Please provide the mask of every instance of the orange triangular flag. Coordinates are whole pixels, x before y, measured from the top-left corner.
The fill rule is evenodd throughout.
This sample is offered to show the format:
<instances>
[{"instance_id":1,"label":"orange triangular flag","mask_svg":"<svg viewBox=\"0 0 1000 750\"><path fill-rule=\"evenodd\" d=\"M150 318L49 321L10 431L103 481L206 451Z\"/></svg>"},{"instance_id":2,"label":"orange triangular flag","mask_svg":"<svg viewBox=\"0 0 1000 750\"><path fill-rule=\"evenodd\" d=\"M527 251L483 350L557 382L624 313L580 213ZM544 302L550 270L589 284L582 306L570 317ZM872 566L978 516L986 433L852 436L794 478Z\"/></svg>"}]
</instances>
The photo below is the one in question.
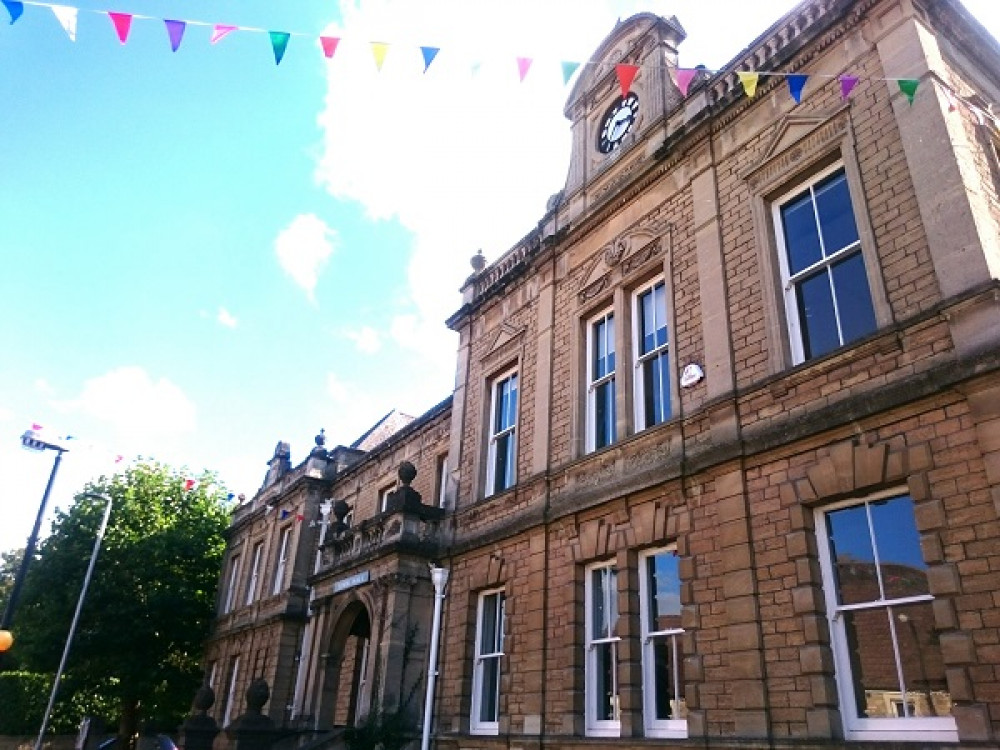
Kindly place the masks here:
<instances>
[{"instance_id":1,"label":"orange triangular flag","mask_svg":"<svg viewBox=\"0 0 1000 750\"><path fill-rule=\"evenodd\" d=\"M636 75L639 70L639 66L627 64L618 64L615 69L621 88L623 98L627 97L632 83Z\"/></svg>"},{"instance_id":2,"label":"orange triangular flag","mask_svg":"<svg viewBox=\"0 0 1000 750\"><path fill-rule=\"evenodd\" d=\"M386 56L389 45L386 43L376 42L372 42L371 45L374 58L377 70L381 71L384 60Z\"/></svg>"},{"instance_id":3,"label":"orange triangular flag","mask_svg":"<svg viewBox=\"0 0 1000 750\"><path fill-rule=\"evenodd\" d=\"M738 76L748 97L752 99L755 95L759 79L759 73L752 71L738 71Z\"/></svg>"}]
</instances>

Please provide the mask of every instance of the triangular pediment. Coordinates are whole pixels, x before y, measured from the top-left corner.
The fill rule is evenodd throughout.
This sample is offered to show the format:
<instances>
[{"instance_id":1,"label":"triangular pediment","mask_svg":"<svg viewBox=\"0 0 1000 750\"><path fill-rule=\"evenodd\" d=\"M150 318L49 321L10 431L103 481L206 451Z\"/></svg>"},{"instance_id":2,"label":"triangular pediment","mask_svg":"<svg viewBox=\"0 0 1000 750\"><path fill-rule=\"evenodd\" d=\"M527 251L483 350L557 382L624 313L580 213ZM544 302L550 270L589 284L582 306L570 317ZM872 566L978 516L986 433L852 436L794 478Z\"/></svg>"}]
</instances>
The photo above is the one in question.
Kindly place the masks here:
<instances>
[{"instance_id":1,"label":"triangular pediment","mask_svg":"<svg viewBox=\"0 0 1000 750\"><path fill-rule=\"evenodd\" d=\"M492 344L487 352L487 356L499 350L504 348L513 341L520 338L526 330L526 326L519 326L509 321L504 321L500 326Z\"/></svg>"},{"instance_id":2,"label":"triangular pediment","mask_svg":"<svg viewBox=\"0 0 1000 750\"><path fill-rule=\"evenodd\" d=\"M763 162L780 153L802 139L829 119L829 114L815 115L803 115L798 114L786 116L778 123L769 143L764 152L760 161Z\"/></svg>"}]
</instances>

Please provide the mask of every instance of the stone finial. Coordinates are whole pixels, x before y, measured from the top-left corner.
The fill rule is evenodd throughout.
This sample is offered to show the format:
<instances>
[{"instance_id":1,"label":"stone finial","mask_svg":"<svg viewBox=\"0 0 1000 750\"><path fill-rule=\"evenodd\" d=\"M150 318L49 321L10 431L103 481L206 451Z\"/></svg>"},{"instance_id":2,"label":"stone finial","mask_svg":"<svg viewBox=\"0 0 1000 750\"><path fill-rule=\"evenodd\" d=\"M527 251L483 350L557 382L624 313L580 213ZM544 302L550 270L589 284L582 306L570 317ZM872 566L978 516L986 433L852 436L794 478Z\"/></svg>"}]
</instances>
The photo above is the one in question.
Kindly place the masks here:
<instances>
[{"instance_id":1,"label":"stone finial","mask_svg":"<svg viewBox=\"0 0 1000 750\"><path fill-rule=\"evenodd\" d=\"M333 531L335 535L342 533L347 530L348 526L345 522L346 517L350 511L350 505L343 499L338 499L333 505L333 511L336 521L333 525Z\"/></svg>"},{"instance_id":2,"label":"stone finial","mask_svg":"<svg viewBox=\"0 0 1000 750\"><path fill-rule=\"evenodd\" d=\"M206 714L215 701L214 690L206 683L199 688L194 697L192 704L192 711L181 727L180 738L180 746L185 750L211 750L215 739L219 732L219 728L214 718Z\"/></svg>"},{"instance_id":3,"label":"stone finial","mask_svg":"<svg viewBox=\"0 0 1000 750\"><path fill-rule=\"evenodd\" d=\"M211 687L207 684L203 684L197 691L193 700L192 708L204 715L214 705L215 699L215 694Z\"/></svg>"},{"instance_id":4,"label":"stone finial","mask_svg":"<svg viewBox=\"0 0 1000 750\"><path fill-rule=\"evenodd\" d=\"M270 696L269 686L265 680L261 678L257 678L251 682L246 691L247 712L257 714L261 713L263 707L267 702Z\"/></svg>"},{"instance_id":5,"label":"stone finial","mask_svg":"<svg viewBox=\"0 0 1000 750\"><path fill-rule=\"evenodd\" d=\"M473 269L476 274L482 272L486 265L486 260L480 248L476 254L470 259L470 263Z\"/></svg>"},{"instance_id":6,"label":"stone finial","mask_svg":"<svg viewBox=\"0 0 1000 750\"><path fill-rule=\"evenodd\" d=\"M315 438L315 444L320 447L325 446L326 439L325 434L325 428L321 428L319 434Z\"/></svg>"},{"instance_id":7,"label":"stone finial","mask_svg":"<svg viewBox=\"0 0 1000 750\"><path fill-rule=\"evenodd\" d=\"M403 460L399 465L397 473L398 477L404 486L409 486L417 475L417 471L414 465L411 462Z\"/></svg>"},{"instance_id":8,"label":"stone finial","mask_svg":"<svg viewBox=\"0 0 1000 750\"><path fill-rule=\"evenodd\" d=\"M315 445L310 452L310 458L317 458L326 459L328 454L325 448L326 437L324 428L314 437Z\"/></svg>"}]
</instances>

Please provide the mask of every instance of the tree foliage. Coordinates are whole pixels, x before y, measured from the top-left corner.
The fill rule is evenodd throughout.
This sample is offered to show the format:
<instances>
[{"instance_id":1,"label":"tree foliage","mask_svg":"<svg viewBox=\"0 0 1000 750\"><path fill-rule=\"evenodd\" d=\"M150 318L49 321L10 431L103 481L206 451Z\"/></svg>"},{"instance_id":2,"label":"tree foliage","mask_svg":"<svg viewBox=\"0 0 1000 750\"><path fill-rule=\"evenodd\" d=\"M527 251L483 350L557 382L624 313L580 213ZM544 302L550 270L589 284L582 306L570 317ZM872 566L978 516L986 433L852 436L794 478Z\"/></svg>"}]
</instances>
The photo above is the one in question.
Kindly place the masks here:
<instances>
[{"instance_id":1,"label":"tree foliage","mask_svg":"<svg viewBox=\"0 0 1000 750\"><path fill-rule=\"evenodd\" d=\"M6 608L10 593L24 554L24 548L0 552L0 613L4 612Z\"/></svg>"},{"instance_id":2,"label":"tree foliage","mask_svg":"<svg viewBox=\"0 0 1000 750\"><path fill-rule=\"evenodd\" d=\"M118 704L119 735L132 737L142 722L173 729L186 712L200 680L199 658L213 618L215 593L228 519L226 495L209 473L188 488L185 474L156 463L143 463L87 486L68 511L58 513L49 536L40 546L39 559L32 564L14 623L21 665L36 671L54 672L59 660L104 510L104 503L87 493L105 493L113 499L114 506L68 660L66 671L78 685L98 688Z\"/></svg>"}]
</instances>

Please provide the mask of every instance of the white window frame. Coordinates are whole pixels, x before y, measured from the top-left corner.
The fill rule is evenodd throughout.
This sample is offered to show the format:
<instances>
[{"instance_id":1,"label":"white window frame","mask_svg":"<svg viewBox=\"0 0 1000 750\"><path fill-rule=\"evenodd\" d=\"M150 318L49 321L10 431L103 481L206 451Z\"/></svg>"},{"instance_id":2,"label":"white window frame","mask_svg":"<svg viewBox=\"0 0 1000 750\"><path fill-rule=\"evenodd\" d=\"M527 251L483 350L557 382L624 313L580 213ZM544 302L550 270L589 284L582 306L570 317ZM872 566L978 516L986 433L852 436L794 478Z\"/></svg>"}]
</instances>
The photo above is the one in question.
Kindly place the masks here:
<instances>
[{"instance_id":1,"label":"white window frame","mask_svg":"<svg viewBox=\"0 0 1000 750\"><path fill-rule=\"evenodd\" d=\"M395 491L397 485L393 484L379 490L379 513L385 513L389 508L389 501L391 493Z\"/></svg>"},{"instance_id":2,"label":"white window frame","mask_svg":"<svg viewBox=\"0 0 1000 750\"><path fill-rule=\"evenodd\" d=\"M633 351L635 360L634 393L634 405L636 432L668 421L673 418L672 390L674 369L671 363L670 340L669 309L667 302L667 288L665 278L660 276L637 290L632 296L633 306L632 328L633 338ZM664 325L667 330L667 341L645 353L641 353L643 338L641 300L648 294L654 294L654 300L656 287L663 287L663 311L656 310L654 304L654 312L662 312ZM646 383L645 363L660 357L664 358L665 364L663 370L668 378L665 401L666 414L660 419L647 424L645 410L646 392L651 387L658 387L658 384Z\"/></svg>"},{"instance_id":3,"label":"white window frame","mask_svg":"<svg viewBox=\"0 0 1000 750\"><path fill-rule=\"evenodd\" d=\"M517 480L517 459L518 455L517 436L517 426L519 417L520 395L520 380L517 368L506 371L494 378L490 390L490 405L488 431L489 436L488 441L485 495L488 497L512 488ZM514 385L514 415L512 424L497 430L497 408L498 396L503 385L512 381ZM509 467L510 483L498 488L496 474L497 448L498 442L508 437L511 445Z\"/></svg>"},{"instance_id":4,"label":"white window frame","mask_svg":"<svg viewBox=\"0 0 1000 750\"><path fill-rule=\"evenodd\" d=\"M224 615L230 613L233 609L236 601L239 570L241 559L241 555L237 553L230 558L230 563L228 581L226 595L223 610Z\"/></svg>"},{"instance_id":5,"label":"white window frame","mask_svg":"<svg viewBox=\"0 0 1000 750\"><path fill-rule=\"evenodd\" d=\"M585 724L587 737L621 737L620 702L620 683L618 677L618 645L621 640L615 631L619 618L618 610L617 567L615 561L608 560L586 566L585 573ZM597 710L598 692L598 677L600 670L600 651L605 648L610 649L612 689L612 719L598 718ZM607 580L602 581L602 600L603 612L608 614L608 634L594 633L594 622L595 614L594 605L595 593L592 578L597 571L607 571L613 585L609 586Z\"/></svg>"},{"instance_id":6,"label":"white window frame","mask_svg":"<svg viewBox=\"0 0 1000 750\"><path fill-rule=\"evenodd\" d=\"M288 555L292 528L290 524L279 531L279 544L272 587L272 595L276 595L280 594L283 588L284 578L287 565Z\"/></svg>"},{"instance_id":7,"label":"white window frame","mask_svg":"<svg viewBox=\"0 0 1000 750\"><path fill-rule=\"evenodd\" d=\"M881 599L863 603L841 604L837 596L837 579L831 554L826 516L830 512L857 505L870 506L871 502L910 495L906 488L898 488L815 508L815 516L821 571L835 665L835 673L846 740L945 742L958 742L957 726L953 717L872 718L857 716L855 695L851 669L851 656L843 613L847 611L866 609L889 609L894 606L934 601L933 595L929 594L898 598ZM876 566L878 563L878 551L873 541ZM891 642L886 646L896 652L895 642Z\"/></svg>"},{"instance_id":8,"label":"white window frame","mask_svg":"<svg viewBox=\"0 0 1000 750\"><path fill-rule=\"evenodd\" d=\"M644 732L647 737L664 738L687 738L687 719L656 719L656 702L655 647L657 641L666 641L673 652L672 694L678 702L683 699L684 686L681 680L679 667L683 658L680 641L684 632L683 628L651 629L652 599L655 595L652 589L653 582L648 571L648 562L660 555L676 555L676 545L646 551L640 554L639 563L641 637Z\"/></svg>"},{"instance_id":9,"label":"white window frame","mask_svg":"<svg viewBox=\"0 0 1000 750\"><path fill-rule=\"evenodd\" d=\"M843 162L839 161L797 183L795 187L776 198L771 205L772 219L777 249L789 342L793 365L806 361L803 339L803 333L798 306L797 282L856 254L860 256L863 265L875 323L873 331L878 329L878 314L872 281L869 275L865 256L863 225L857 214L856 197L852 194L848 170ZM811 193L817 184L837 172L841 172L847 184L853 218L858 236L858 240L793 275L789 271L788 252L781 214L782 208L807 192ZM845 340L838 319L836 323L841 348L851 342ZM833 295L835 315L837 308L837 296ZM821 248L823 240L820 234Z\"/></svg>"},{"instance_id":10,"label":"white window frame","mask_svg":"<svg viewBox=\"0 0 1000 750\"><path fill-rule=\"evenodd\" d=\"M438 507L445 508L447 500L447 485L449 476L448 461L448 454L443 454L438 457L437 475L438 473Z\"/></svg>"},{"instance_id":11,"label":"white window frame","mask_svg":"<svg viewBox=\"0 0 1000 750\"><path fill-rule=\"evenodd\" d=\"M240 660L240 656L237 655L231 658L231 664L229 680L226 696L226 701L222 716L221 727L225 727L229 725L232 714L236 696L236 689Z\"/></svg>"},{"instance_id":12,"label":"white window frame","mask_svg":"<svg viewBox=\"0 0 1000 750\"><path fill-rule=\"evenodd\" d=\"M502 671L502 659L504 655L505 591L501 588L482 592L478 598L473 676L472 697L470 724L470 732L474 734L499 735L500 693L500 683ZM485 666L490 662L495 662L497 666L495 678L496 682L495 688L497 704L496 709L497 719L492 721L480 719L484 689L484 680L488 677ZM496 598L496 606L493 613L495 618L493 625L494 638L491 644L493 650L483 651L484 630L486 611L485 602L491 598Z\"/></svg>"},{"instance_id":13,"label":"white window frame","mask_svg":"<svg viewBox=\"0 0 1000 750\"><path fill-rule=\"evenodd\" d=\"M248 605L252 604L256 597L258 587L261 563L263 555L263 541L256 543L253 548L252 555L252 564L248 578L244 605Z\"/></svg>"},{"instance_id":14,"label":"white window frame","mask_svg":"<svg viewBox=\"0 0 1000 750\"><path fill-rule=\"evenodd\" d=\"M586 420L586 451L591 452L605 448L617 442L617 391L616 372L618 364L618 354L616 346L616 334L617 326L613 307L608 307L589 319L586 327L587 353L585 378L587 383ZM611 436L607 443L601 446L597 446L597 393L604 385L610 385L613 414L611 425ZM607 373L595 377L595 338L600 325L604 325L604 345L614 359L614 363Z\"/></svg>"}]
</instances>

